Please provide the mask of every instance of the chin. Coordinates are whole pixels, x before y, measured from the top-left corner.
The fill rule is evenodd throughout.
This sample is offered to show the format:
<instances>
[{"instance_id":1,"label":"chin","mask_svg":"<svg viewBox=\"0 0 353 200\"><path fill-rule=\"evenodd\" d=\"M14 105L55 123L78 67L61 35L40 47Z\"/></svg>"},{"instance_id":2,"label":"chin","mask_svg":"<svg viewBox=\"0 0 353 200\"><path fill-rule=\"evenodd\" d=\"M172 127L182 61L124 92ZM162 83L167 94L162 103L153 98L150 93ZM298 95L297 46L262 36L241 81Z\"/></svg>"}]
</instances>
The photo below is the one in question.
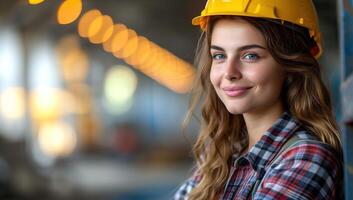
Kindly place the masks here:
<instances>
[{"instance_id":1,"label":"chin","mask_svg":"<svg viewBox=\"0 0 353 200\"><path fill-rule=\"evenodd\" d=\"M238 107L232 106L226 106L227 109L229 113L230 113L234 115L246 113L248 109L246 109L242 108L242 109Z\"/></svg>"}]
</instances>

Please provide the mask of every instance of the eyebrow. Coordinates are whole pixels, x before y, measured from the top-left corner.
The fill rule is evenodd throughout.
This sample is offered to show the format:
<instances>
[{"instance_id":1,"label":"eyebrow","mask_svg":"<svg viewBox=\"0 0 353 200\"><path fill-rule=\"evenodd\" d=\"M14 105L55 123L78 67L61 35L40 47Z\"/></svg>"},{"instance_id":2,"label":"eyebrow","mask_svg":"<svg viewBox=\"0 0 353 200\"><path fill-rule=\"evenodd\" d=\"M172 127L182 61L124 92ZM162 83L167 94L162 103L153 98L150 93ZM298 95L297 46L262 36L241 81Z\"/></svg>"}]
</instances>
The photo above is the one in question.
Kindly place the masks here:
<instances>
[{"instance_id":1,"label":"eyebrow","mask_svg":"<svg viewBox=\"0 0 353 200\"><path fill-rule=\"evenodd\" d=\"M255 48L266 49L266 48L260 45L256 44L252 44L248 45L242 46L237 49L238 52L246 50ZM210 48L211 49L219 50L222 51L226 51L223 48L215 45L211 45Z\"/></svg>"}]
</instances>

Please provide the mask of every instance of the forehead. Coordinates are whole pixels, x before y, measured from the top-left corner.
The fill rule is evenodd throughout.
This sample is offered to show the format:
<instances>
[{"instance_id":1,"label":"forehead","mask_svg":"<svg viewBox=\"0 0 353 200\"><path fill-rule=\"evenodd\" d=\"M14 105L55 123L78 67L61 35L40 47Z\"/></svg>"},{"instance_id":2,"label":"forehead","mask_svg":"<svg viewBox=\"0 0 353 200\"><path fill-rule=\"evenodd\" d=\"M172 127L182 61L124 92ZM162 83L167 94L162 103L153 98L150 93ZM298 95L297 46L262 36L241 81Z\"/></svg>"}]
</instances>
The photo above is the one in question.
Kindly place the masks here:
<instances>
[{"instance_id":1,"label":"forehead","mask_svg":"<svg viewBox=\"0 0 353 200\"><path fill-rule=\"evenodd\" d=\"M211 35L211 45L228 46L240 46L250 44L258 44L266 46L264 38L262 34L258 29L248 22L244 20L236 18L237 19L220 19L216 21L213 27Z\"/></svg>"}]
</instances>

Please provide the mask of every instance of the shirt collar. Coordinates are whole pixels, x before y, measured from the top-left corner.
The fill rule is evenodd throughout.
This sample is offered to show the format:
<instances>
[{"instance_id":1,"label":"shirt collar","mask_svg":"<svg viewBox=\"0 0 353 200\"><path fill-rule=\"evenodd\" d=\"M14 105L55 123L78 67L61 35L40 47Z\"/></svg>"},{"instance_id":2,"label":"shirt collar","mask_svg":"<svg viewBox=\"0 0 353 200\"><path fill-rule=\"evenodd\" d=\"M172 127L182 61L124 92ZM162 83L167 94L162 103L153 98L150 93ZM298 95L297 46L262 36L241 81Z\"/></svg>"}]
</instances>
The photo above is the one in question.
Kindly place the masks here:
<instances>
[{"instance_id":1,"label":"shirt collar","mask_svg":"<svg viewBox=\"0 0 353 200\"><path fill-rule=\"evenodd\" d=\"M256 171L263 169L284 144L294 133L300 126L300 122L295 119L290 113L284 112L277 121L273 124L271 128L268 129L257 143L252 147L248 153L243 156L249 161L252 168ZM236 164L237 160L233 163Z\"/></svg>"}]
</instances>

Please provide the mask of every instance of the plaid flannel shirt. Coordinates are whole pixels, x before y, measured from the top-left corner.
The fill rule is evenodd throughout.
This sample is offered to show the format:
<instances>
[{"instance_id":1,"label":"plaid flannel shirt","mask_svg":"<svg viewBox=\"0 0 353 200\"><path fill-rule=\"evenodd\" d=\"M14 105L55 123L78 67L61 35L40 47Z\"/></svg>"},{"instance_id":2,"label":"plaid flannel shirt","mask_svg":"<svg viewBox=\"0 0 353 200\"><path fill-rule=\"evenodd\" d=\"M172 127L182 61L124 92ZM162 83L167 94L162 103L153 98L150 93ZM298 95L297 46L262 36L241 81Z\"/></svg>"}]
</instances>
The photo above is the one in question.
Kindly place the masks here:
<instances>
[{"instance_id":1,"label":"plaid flannel shirt","mask_svg":"<svg viewBox=\"0 0 353 200\"><path fill-rule=\"evenodd\" d=\"M220 196L221 200L273 199L278 200L290 199L294 200L325 199L342 199L342 188L343 170L340 157L332 147L327 144L307 141L306 143L297 145L279 155L277 162L271 163L272 160L284 144L291 136L296 135L300 138L309 139L318 141L319 139L303 129L300 123L292 117L289 113L285 112L249 151L244 155L233 155L231 171L223 192ZM174 200L187 200L189 194L193 188L197 186L202 177L194 175L185 182L179 189L174 196ZM256 191L251 191L259 177L263 179Z\"/></svg>"}]
</instances>

